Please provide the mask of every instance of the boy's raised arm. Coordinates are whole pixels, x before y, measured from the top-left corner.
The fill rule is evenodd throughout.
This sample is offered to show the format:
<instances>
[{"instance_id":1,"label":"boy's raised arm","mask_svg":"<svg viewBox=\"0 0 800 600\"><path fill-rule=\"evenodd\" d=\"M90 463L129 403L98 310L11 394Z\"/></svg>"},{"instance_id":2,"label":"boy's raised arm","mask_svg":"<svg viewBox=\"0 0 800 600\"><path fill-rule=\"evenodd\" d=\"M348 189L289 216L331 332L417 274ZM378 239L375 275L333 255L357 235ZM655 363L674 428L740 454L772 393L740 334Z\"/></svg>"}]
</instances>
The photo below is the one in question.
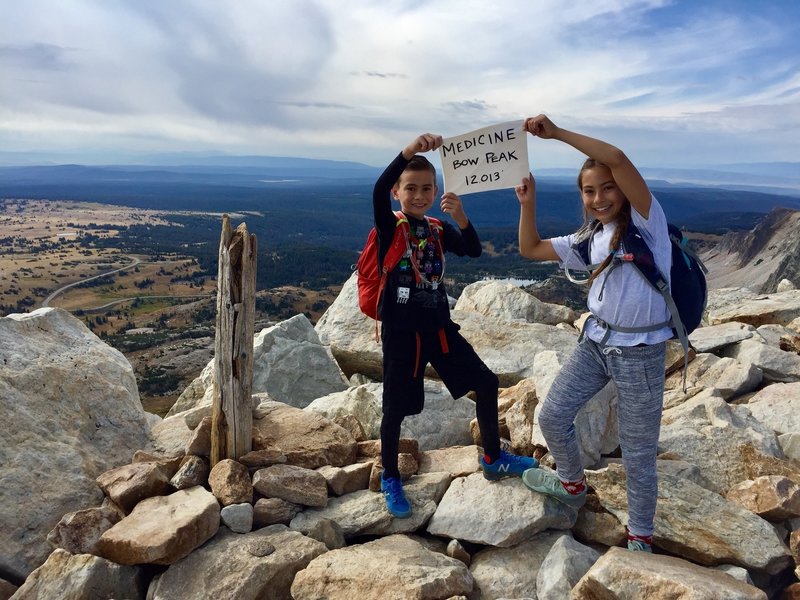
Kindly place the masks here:
<instances>
[{"instance_id":1,"label":"boy's raised arm","mask_svg":"<svg viewBox=\"0 0 800 600\"><path fill-rule=\"evenodd\" d=\"M443 139L441 135L439 135L428 133L424 133L416 138L403 149L402 154L405 159L409 160L416 154L432 151L437 149L443 144Z\"/></svg>"}]
</instances>

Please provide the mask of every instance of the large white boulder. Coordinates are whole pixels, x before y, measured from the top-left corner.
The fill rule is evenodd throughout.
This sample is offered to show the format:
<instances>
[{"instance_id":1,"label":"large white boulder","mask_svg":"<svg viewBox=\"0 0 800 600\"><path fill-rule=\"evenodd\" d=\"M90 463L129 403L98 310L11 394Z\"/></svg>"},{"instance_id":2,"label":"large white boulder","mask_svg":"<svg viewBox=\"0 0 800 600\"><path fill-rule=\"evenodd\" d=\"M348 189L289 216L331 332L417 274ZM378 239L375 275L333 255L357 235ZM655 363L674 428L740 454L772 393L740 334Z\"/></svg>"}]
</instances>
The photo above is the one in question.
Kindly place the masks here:
<instances>
[{"instance_id":1,"label":"large white boulder","mask_svg":"<svg viewBox=\"0 0 800 600\"><path fill-rule=\"evenodd\" d=\"M299 314L287 320L262 330L254 336L252 394L268 393L272 399L299 408L305 407L315 399L348 388L342 373L329 351L321 343L313 326L305 315ZM168 413L168 417L201 406L210 406L213 400L214 364L213 358L197 378L189 384Z\"/></svg>"},{"instance_id":2,"label":"large white boulder","mask_svg":"<svg viewBox=\"0 0 800 600\"><path fill-rule=\"evenodd\" d=\"M148 446L148 417L142 407L132 366L123 355L100 340L78 319L62 309L45 308L26 314L14 314L0 319L0 422L4 423L0 446L0 545L0 571L22 579L45 561L52 550L45 538L64 514L100 504L104 496L94 479L105 471L129 462L134 452Z\"/></svg>"}]
</instances>

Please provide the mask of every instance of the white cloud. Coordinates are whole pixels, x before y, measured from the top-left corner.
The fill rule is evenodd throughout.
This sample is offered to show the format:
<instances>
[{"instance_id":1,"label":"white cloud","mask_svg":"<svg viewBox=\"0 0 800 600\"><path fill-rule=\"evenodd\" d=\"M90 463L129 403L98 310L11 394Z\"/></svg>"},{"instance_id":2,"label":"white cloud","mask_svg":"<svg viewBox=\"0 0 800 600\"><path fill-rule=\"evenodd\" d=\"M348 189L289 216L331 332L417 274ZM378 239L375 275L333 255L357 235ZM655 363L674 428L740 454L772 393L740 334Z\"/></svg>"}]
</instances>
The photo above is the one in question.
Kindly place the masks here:
<instances>
[{"instance_id":1,"label":"white cloud","mask_svg":"<svg viewBox=\"0 0 800 600\"><path fill-rule=\"evenodd\" d=\"M800 15L797 3L782 3L781 10L746 5L632 0L604 0L575 2L510 0L493 6L481 1L293 0L215 2L211 0L63 1L28 0L7 6L0 24L0 142L8 151L103 148L110 153L131 151L205 150L357 160L380 165L421 130L453 135L488 124L547 111L561 124L610 139L651 164L677 165L686 160L716 163L745 160L797 160L800 141L798 43L793 27ZM553 144L538 161L574 165L572 151Z\"/></svg>"}]
</instances>

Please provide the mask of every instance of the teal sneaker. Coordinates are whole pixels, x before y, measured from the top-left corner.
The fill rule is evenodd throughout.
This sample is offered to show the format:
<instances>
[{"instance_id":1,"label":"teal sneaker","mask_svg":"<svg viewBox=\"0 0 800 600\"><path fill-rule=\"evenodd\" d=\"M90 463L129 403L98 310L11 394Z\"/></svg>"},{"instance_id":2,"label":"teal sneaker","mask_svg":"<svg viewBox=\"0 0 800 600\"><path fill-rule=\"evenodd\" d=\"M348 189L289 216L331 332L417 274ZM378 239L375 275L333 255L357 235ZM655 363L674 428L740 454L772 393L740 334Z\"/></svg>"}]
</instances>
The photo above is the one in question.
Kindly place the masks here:
<instances>
[{"instance_id":1,"label":"teal sneaker","mask_svg":"<svg viewBox=\"0 0 800 600\"><path fill-rule=\"evenodd\" d=\"M633 551L645 552L652 553L652 546L644 541L636 539L637 540L628 540L627 545L628 550Z\"/></svg>"},{"instance_id":2,"label":"teal sneaker","mask_svg":"<svg viewBox=\"0 0 800 600\"><path fill-rule=\"evenodd\" d=\"M491 463L487 463L482 455L479 460L479 462L482 468L484 477L489 480L498 480L505 477L512 476L521 476L526 470L537 468L539 463L535 458L511 454L505 450L501 450L498 459Z\"/></svg>"},{"instance_id":3,"label":"teal sneaker","mask_svg":"<svg viewBox=\"0 0 800 600\"><path fill-rule=\"evenodd\" d=\"M555 473L549 470L541 469L529 469L522 474L523 483L532 490L549 496L570 507L577 510L585 503L586 497L586 486L579 494L570 494Z\"/></svg>"},{"instance_id":4,"label":"teal sneaker","mask_svg":"<svg viewBox=\"0 0 800 600\"><path fill-rule=\"evenodd\" d=\"M652 553L652 543L653 539L652 536L643 536L632 534L626 527L627 535L627 546L628 550L633 551Z\"/></svg>"},{"instance_id":5,"label":"teal sneaker","mask_svg":"<svg viewBox=\"0 0 800 600\"><path fill-rule=\"evenodd\" d=\"M381 490L385 499L388 511L396 518L407 518L411 516L412 510L411 506L406 497L403 489L402 482L399 478L391 477L385 480L383 472L381 475Z\"/></svg>"}]
</instances>

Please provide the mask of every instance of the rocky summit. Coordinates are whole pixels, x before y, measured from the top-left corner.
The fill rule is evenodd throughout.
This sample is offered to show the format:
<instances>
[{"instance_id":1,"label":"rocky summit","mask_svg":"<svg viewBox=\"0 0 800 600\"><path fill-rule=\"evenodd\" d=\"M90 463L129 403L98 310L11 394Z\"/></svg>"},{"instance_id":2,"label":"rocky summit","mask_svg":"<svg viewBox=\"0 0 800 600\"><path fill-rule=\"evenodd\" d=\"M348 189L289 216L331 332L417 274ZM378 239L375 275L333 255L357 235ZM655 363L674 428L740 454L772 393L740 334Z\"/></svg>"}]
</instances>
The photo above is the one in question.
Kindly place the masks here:
<instances>
[{"instance_id":1,"label":"rocky summit","mask_svg":"<svg viewBox=\"0 0 800 600\"><path fill-rule=\"evenodd\" d=\"M789 278L773 284L769 274L754 290L743 285L712 288L703 325L692 334L689 366L683 387L683 354L678 342L670 348L659 447L659 492L653 555L625 549L626 473L619 457L615 389L604 388L576 418L590 489L586 504L578 511L529 490L517 477L488 482L479 470L480 439L471 398L452 398L432 370L427 373L425 411L403 423L399 462L413 514L397 520L388 513L380 492L381 355L373 323L358 311L353 277L315 327L302 314L255 334L252 452L209 465L213 367L202 371L163 420L142 410L130 364L67 312L50 308L0 318L0 416L4 424L0 449L0 599L342 599L756 599L800 599L800 292ZM502 282L479 282L465 288L453 311L454 320L500 379L501 434L513 452L537 456L545 469L553 466L537 422L543 398L577 340L581 316Z\"/></svg>"}]
</instances>

